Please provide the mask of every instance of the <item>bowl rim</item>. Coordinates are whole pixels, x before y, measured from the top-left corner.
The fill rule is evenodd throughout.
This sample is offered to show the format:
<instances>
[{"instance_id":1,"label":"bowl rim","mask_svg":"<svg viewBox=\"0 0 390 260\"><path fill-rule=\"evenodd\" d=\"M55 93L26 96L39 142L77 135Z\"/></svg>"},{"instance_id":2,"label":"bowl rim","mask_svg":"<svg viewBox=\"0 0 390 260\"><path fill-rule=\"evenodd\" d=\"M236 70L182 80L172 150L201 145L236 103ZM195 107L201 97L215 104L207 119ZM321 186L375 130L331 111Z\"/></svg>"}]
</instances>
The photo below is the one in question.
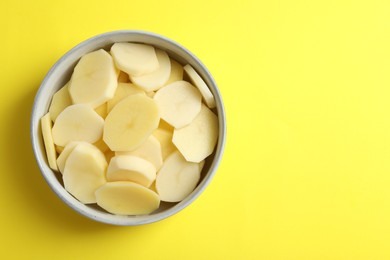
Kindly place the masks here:
<instances>
[{"instance_id":1,"label":"bowl rim","mask_svg":"<svg viewBox=\"0 0 390 260\"><path fill-rule=\"evenodd\" d=\"M139 30L117 30L99 34L89 38L81 42L62 55L58 61L52 66L41 83L35 96L31 114L30 127L30 137L35 158L41 173L46 181L57 196L71 208L80 214L95 221L108 224L124 226L132 226L153 223L167 218L181 211L195 201L203 192L213 178L221 161L225 146L226 140L226 116L221 94L213 77L204 64L190 51L180 44L162 35L147 31ZM196 64L202 77L209 82L208 86L213 93L216 103L216 109L218 113L219 131L219 136L214 153L214 157L208 171L192 193L182 201L164 211L149 215L131 216L123 216L106 213L91 208L83 204L70 195L58 181L53 170L48 167L46 155L42 150L42 143L40 136L40 119L42 115L38 115L39 102L47 88L49 87L48 83L55 71L74 53L80 49L90 45L97 41L121 35L125 35L140 36L158 40L179 49L191 58L191 62Z\"/></svg>"}]
</instances>

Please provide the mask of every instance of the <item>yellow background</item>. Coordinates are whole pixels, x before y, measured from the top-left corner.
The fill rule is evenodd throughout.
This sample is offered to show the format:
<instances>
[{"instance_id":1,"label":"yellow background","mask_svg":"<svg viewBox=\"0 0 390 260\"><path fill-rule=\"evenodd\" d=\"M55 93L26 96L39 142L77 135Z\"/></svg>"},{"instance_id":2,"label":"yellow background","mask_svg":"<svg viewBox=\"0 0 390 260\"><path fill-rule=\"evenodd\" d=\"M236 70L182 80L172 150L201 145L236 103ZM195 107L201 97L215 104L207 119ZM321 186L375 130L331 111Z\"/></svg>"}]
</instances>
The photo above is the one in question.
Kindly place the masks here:
<instances>
[{"instance_id":1,"label":"yellow background","mask_svg":"<svg viewBox=\"0 0 390 260\"><path fill-rule=\"evenodd\" d=\"M0 259L276 259L390 259L390 2L385 0L349 1L333 0L321 1L285 0L197 1L107 1L51 0L21 1L1 0L0 5L0 89L0 174L0 231ZM220 167L211 184L196 202L175 216L157 223L135 227L118 227L96 223L77 214L61 202L51 191L40 174L31 149L29 134L29 119L34 96L47 71L71 47L94 35L117 29L140 29L162 34L184 45L204 62L216 79L225 103L228 125L226 150Z\"/></svg>"}]
</instances>

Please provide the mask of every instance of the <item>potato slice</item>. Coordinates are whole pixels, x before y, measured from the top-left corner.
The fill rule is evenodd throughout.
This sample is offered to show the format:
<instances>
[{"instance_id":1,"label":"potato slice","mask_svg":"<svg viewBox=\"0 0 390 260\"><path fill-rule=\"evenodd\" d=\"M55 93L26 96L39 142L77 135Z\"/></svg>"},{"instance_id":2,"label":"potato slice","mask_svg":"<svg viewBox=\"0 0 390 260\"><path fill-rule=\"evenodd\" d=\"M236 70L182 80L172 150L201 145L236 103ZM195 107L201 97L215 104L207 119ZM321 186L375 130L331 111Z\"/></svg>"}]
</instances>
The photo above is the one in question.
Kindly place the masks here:
<instances>
[{"instance_id":1,"label":"potato slice","mask_svg":"<svg viewBox=\"0 0 390 260\"><path fill-rule=\"evenodd\" d=\"M149 189L137 183L129 182L117 181L119 182L109 182L99 188L96 193L97 204L104 209L109 212L113 214L122 215L142 215L151 213L159 207L160 203L159 197L156 193Z\"/></svg>"},{"instance_id":2,"label":"potato slice","mask_svg":"<svg viewBox=\"0 0 390 260\"><path fill-rule=\"evenodd\" d=\"M103 132L104 119L97 114L89 105L81 104L77 104L68 107L58 116L55 122L52 130L53 140L56 145L64 146L68 143L72 141L85 141L91 143L98 141L101 137Z\"/></svg>"},{"instance_id":3,"label":"potato slice","mask_svg":"<svg viewBox=\"0 0 390 260\"><path fill-rule=\"evenodd\" d=\"M66 161L69 155L78 144L82 143L83 142L72 141L74 142L69 142L64 148L61 154L58 156L57 161L57 165L59 169L59 170L62 174L64 171Z\"/></svg>"},{"instance_id":4,"label":"potato slice","mask_svg":"<svg viewBox=\"0 0 390 260\"><path fill-rule=\"evenodd\" d=\"M101 105L114 96L117 85L117 76L116 71L112 57L107 52L102 49L83 55L75 67L69 85L69 93L74 104L87 104L95 108Z\"/></svg>"},{"instance_id":5,"label":"potato slice","mask_svg":"<svg viewBox=\"0 0 390 260\"><path fill-rule=\"evenodd\" d=\"M105 174L107 163L103 153L98 148L88 143L84 142L76 145L66 160L63 176L64 185L65 189L81 202L85 204L96 203L95 191L101 186L106 183Z\"/></svg>"},{"instance_id":6,"label":"potato slice","mask_svg":"<svg viewBox=\"0 0 390 260\"><path fill-rule=\"evenodd\" d=\"M153 46L137 43L131 43L123 42L121 43L115 43L111 48L111 53L114 59L116 66L121 70L132 76L140 76L156 71L159 67L159 62L157 58L156 52Z\"/></svg>"},{"instance_id":7,"label":"potato slice","mask_svg":"<svg viewBox=\"0 0 390 260\"><path fill-rule=\"evenodd\" d=\"M68 89L68 83L59 90L54 94L49 108L50 117L53 122L55 121L57 117L64 109L72 104L72 102Z\"/></svg>"},{"instance_id":8,"label":"potato slice","mask_svg":"<svg viewBox=\"0 0 390 260\"><path fill-rule=\"evenodd\" d=\"M56 152L53 140L52 133L52 122L50 112L46 114L41 118L41 125L42 133L44 144L46 150L46 154L50 168L58 172L58 168L56 162Z\"/></svg>"},{"instance_id":9,"label":"potato slice","mask_svg":"<svg viewBox=\"0 0 390 260\"><path fill-rule=\"evenodd\" d=\"M154 99L157 104L161 114L161 118L176 128L180 128L187 125L191 123L192 121L200 111L201 107L201 95L199 91L193 86L189 83L185 81L177 81L166 86L160 90L155 94Z\"/></svg>"},{"instance_id":10,"label":"potato slice","mask_svg":"<svg viewBox=\"0 0 390 260\"><path fill-rule=\"evenodd\" d=\"M170 61L168 54L164 51L156 49L156 55L159 63L159 67L156 71L140 76L135 76L130 74L130 79L134 84L143 89L147 92L154 91L159 89L165 85L169 78L171 70L171 66Z\"/></svg>"},{"instance_id":11,"label":"potato slice","mask_svg":"<svg viewBox=\"0 0 390 260\"><path fill-rule=\"evenodd\" d=\"M104 126L103 139L108 146L113 151L133 151L143 144L153 131L157 128L160 119L158 107L154 100L141 94L137 94L135 95L130 95L116 105L108 115L105 121Z\"/></svg>"},{"instance_id":12,"label":"potato slice","mask_svg":"<svg viewBox=\"0 0 390 260\"><path fill-rule=\"evenodd\" d=\"M180 129L175 129L173 135L172 141L187 161L194 162L199 162L203 160L212 153L217 142L218 136L218 120L216 115L208 108L202 104L201 111L192 122L191 124Z\"/></svg>"},{"instance_id":13,"label":"potato slice","mask_svg":"<svg viewBox=\"0 0 390 260\"><path fill-rule=\"evenodd\" d=\"M124 99L125 98L131 95L138 94L145 94L145 92L141 89L130 83L118 83L118 86L115 93L114 97L107 102L107 111L110 112L114 106Z\"/></svg>"},{"instance_id":14,"label":"potato slice","mask_svg":"<svg viewBox=\"0 0 390 260\"><path fill-rule=\"evenodd\" d=\"M142 185L148 188L156 178L156 170L154 166L148 161L139 157L128 155L121 155L112 157L107 170L107 181L131 181Z\"/></svg>"},{"instance_id":15,"label":"potato slice","mask_svg":"<svg viewBox=\"0 0 390 260\"><path fill-rule=\"evenodd\" d=\"M172 141L173 135L173 128L172 130L168 130L163 128L158 127L153 133L153 134L159 142L161 147L161 151L162 159L164 160L173 152L178 149L175 146Z\"/></svg>"},{"instance_id":16,"label":"potato slice","mask_svg":"<svg viewBox=\"0 0 390 260\"><path fill-rule=\"evenodd\" d=\"M116 155L130 155L139 157L151 162L157 171L161 166L163 162L162 153L162 151L160 143L153 135L150 135L146 141L139 147L136 150L128 152L116 152Z\"/></svg>"},{"instance_id":17,"label":"potato slice","mask_svg":"<svg viewBox=\"0 0 390 260\"><path fill-rule=\"evenodd\" d=\"M204 81L194 69L188 64L184 66L184 70L187 74L194 85L198 88L201 93L206 104L209 108L213 108L216 106L214 97L210 90Z\"/></svg>"},{"instance_id":18,"label":"potato slice","mask_svg":"<svg viewBox=\"0 0 390 260\"><path fill-rule=\"evenodd\" d=\"M183 71L183 66L175 60L174 59L170 59L171 65L171 71L170 76L168 80L165 84L167 85L176 81L184 80L183 79L183 75L184 69Z\"/></svg>"},{"instance_id":19,"label":"potato slice","mask_svg":"<svg viewBox=\"0 0 390 260\"><path fill-rule=\"evenodd\" d=\"M157 175L156 182L156 189L162 201L171 202L179 202L185 198L193 191L197 184L200 178L200 168L198 163L187 162L183 156L177 151L169 156L165 161L163 165L159 171Z\"/></svg>"}]
</instances>

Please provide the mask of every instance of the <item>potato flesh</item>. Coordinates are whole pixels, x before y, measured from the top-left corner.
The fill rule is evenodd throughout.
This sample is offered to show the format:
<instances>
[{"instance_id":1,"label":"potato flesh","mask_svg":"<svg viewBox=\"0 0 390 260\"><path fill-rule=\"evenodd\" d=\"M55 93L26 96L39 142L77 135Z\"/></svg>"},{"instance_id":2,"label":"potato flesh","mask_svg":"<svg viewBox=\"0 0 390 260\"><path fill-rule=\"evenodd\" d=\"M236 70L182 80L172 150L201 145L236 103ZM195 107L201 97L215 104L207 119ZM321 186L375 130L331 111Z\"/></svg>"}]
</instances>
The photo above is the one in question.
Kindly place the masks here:
<instances>
[{"instance_id":1,"label":"potato flesh","mask_svg":"<svg viewBox=\"0 0 390 260\"><path fill-rule=\"evenodd\" d=\"M159 171L156 180L156 189L162 201L171 202L178 202L182 200L186 197L193 191L197 184L200 178L200 168L198 164L186 161L184 157L177 151L169 156L164 163L162 167Z\"/></svg>"},{"instance_id":2,"label":"potato flesh","mask_svg":"<svg viewBox=\"0 0 390 260\"><path fill-rule=\"evenodd\" d=\"M101 186L106 183L105 173L107 167L107 163L103 153L98 149L92 145L84 142L77 145L69 155L66 161L63 174L63 178L65 189L81 202L85 204L96 203L95 191Z\"/></svg>"},{"instance_id":3,"label":"potato flesh","mask_svg":"<svg viewBox=\"0 0 390 260\"><path fill-rule=\"evenodd\" d=\"M145 92L139 88L130 83L118 83L118 86L115 93L114 97L107 102L107 111L110 112L114 106L128 96L136 94L145 94Z\"/></svg>"},{"instance_id":4,"label":"potato flesh","mask_svg":"<svg viewBox=\"0 0 390 260\"><path fill-rule=\"evenodd\" d=\"M76 66L69 84L69 93L74 104L87 104L94 108L95 108L103 104L113 97L117 86L117 74L112 57L104 50L100 49L100 50L89 53L82 57Z\"/></svg>"},{"instance_id":5,"label":"potato flesh","mask_svg":"<svg viewBox=\"0 0 390 260\"><path fill-rule=\"evenodd\" d=\"M116 66L121 70L132 76L141 76L155 71L159 68L159 64L156 53L154 47L145 44L133 43L115 43L111 48L111 53L115 62Z\"/></svg>"},{"instance_id":6,"label":"potato flesh","mask_svg":"<svg viewBox=\"0 0 390 260\"><path fill-rule=\"evenodd\" d=\"M136 94L127 97L115 106L108 115L105 121L104 126L103 139L108 146L113 151L133 151L139 147L157 127L160 119L158 108L154 101L150 98L140 94Z\"/></svg>"},{"instance_id":7,"label":"potato flesh","mask_svg":"<svg viewBox=\"0 0 390 260\"><path fill-rule=\"evenodd\" d=\"M187 161L194 162L199 162L203 160L210 155L213 151L217 142L218 136L218 120L216 115L208 108L204 105L202 105L201 111L193 121L189 125L179 129L175 129L173 135L172 141L178 149L183 155Z\"/></svg>"},{"instance_id":8,"label":"potato flesh","mask_svg":"<svg viewBox=\"0 0 390 260\"><path fill-rule=\"evenodd\" d=\"M193 120L200 111L201 107L201 95L199 91L193 86L189 83L185 81L177 81L166 86L157 92L153 98L156 102L160 111L161 117L163 119L171 125L176 128L180 128L187 125L193 121Z\"/></svg>"},{"instance_id":9,"label":"potato flesh","mask_svg":"<svg viewBox=\"0 0 390 260\"><path fill-rule=\"evenodd\" d=\"M44 144L49 165L50 168L58 172L58 168L56 162L56 151L52 135L52 123L50 113L49 111L46 115L41 118L41 126L44 143Z\"/></svg>"},{"instance_id":10,"label":"potato flesh","mask_svg":"<svg viewBox=\"0 0 390 260\"><path fill-rule=\"evenodd\" d=\"M152 184L156 177L156 168L148 161L138 157L129 155L121 155L117 156L114 156L111 160L107 170L107 181L131 181L142 185L148 187Z\"/></svg>"},{"instance_id":11,"label":"potato flesh","mask_svg":"<svg viewBox=\"0 0 390 260\"><path fill-rule=\"evenodd\" d=\"M209 108L213 108L216 106L214 97L210 90L204 81L199 75L192 67L191 65L187 64L184 68L192 83L198 88L202 95L205 102Z\"/></svg>"},{"instance_id":12,"label":"potato flesh","mask_svg":"<svg viewBox=\"0 0 390 260\"><path fill-rule=\"evenodd\" d=\"M68 82L67 84L54 94L49 109L50 116L52 121L55 122L55 121L57 117L64 109L72 104L72 102L68 89Z\"/></svg>"},{"instance_id":13,"label":"potato flesh","mask_svg":"<svg viewBox=\"0 0 390 260\"><path fill-rule=\"evenodd\" d=\"M90 106L82 104L78 104L69 106L60 113L55 122L52 130L53 138L55 144L60 146L64 146L71 141L85 141L91 143L98 141L102 137L104 123L104 119L97 114Z\"/></svg>"},{"instance_id":14,"label":"potato flesh","mask_svg":"<svg viewBox=\"0 0 390 260\"><path fill-rule=\"evenodd\" d=\"M130 155L139 157L144 159L152 163L156 170L158 170L161 166L163 162L162 151L160 142L152 135L150 135L146 141L139 147L136 150L128 152L116 152L116 155Z\"/></svg>"},{"instance_id":15,"label":"potato flesh","mask_svg":"<svg viewBox=\"0 0 390 260\"><path fill-rule=\"evenodd\" d=\"M150 214L159 207L160 201L158 194L147 188L137 183L119 181L117 182L109 182L99 188L96 193L97 204L104 209L109 212L113 214L120 215L141 215Z\"/></svg>"},{"instance_id":16,"label":"potato flesh","mask_svg":"<svg viewBox=\"0 0 390 260\"><path fill-rule=\"evenodd\" d=\"M134 84L148 92L157 90L164 86L168 80L170 76L171 71L171 67L170 60L168 54L164 51L160 50L156 50L156 54L159 64L159 68L155 71L151 72L151 73L140 76L136 76L130 75L130 79Z\"/></svg>"}]
</instances>

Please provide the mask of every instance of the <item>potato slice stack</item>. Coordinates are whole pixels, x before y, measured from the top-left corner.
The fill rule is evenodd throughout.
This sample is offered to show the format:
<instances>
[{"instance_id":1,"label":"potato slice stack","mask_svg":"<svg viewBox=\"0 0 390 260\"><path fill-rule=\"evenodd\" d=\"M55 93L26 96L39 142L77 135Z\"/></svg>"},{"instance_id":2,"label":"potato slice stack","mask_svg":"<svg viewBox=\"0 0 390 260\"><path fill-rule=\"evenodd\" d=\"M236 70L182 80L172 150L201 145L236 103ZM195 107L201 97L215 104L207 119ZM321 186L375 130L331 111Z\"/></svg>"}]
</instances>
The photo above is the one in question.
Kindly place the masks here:
<instances>
[{"instance_id":1,"label":"potato slice stack","mask_svg":"<svg viewBox=\"0 0 390 260\"><path fill-rule=\"evenodd\" d=\"M203 80L189 64L184 67L169 56L165 51L146 44L122 42L113 44L109 53L102 49L84 55L78 62L68 83L53 95L49 111L41 120L43 139L50 168L61 173L65 189L83 204L97 203L100 207L113 214L124 215L137 215L148 214L158 209L161 201L178 202L186 198L197 186L205 160L214 150L218 137L218 118L211 109L215 107L215 101L211 92ZM183 80L185 71L191 82Z\"/></svg>"}]
</instances>

